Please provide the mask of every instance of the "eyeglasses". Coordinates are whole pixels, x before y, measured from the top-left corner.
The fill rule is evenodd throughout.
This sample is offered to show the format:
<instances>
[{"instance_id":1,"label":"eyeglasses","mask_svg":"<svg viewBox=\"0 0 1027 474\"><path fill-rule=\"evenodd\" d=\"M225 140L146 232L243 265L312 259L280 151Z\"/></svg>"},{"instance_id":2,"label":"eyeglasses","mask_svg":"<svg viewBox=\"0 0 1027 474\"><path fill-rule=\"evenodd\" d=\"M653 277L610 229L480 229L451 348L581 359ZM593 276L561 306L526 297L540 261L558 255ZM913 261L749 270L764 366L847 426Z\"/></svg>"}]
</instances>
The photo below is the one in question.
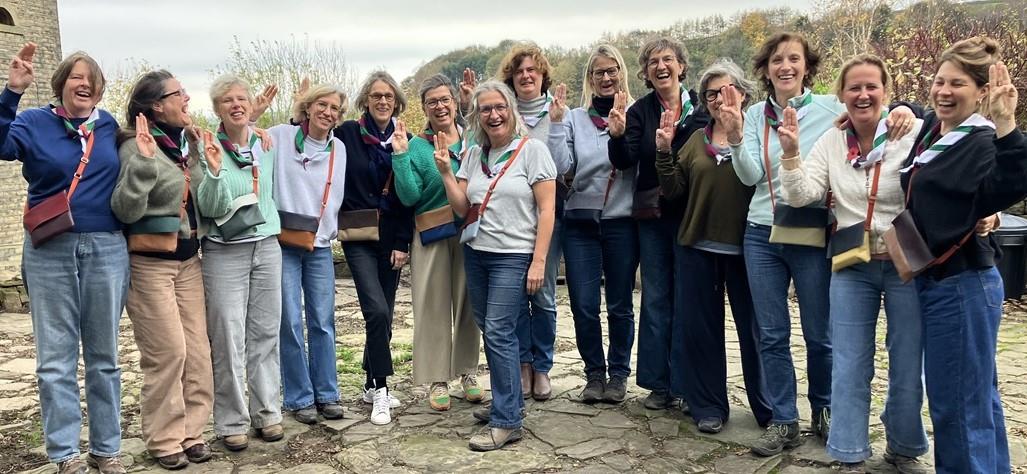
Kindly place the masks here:
<instances>
[{"instance_id":1,"label":"eyeglasses","mask_svg":"<svg viewBox=\"0 0 1027 474\"><path fill-rule=\"evenodd\" d=\"M333 104L330 104L324 101L318 101L313 104L314 109L318 112L322 112L326 110L330 110L337 114L341 112L341 108Z\"/></svg>"},{"instance_id":2,"label":"eyeglasses","mask_svg":"<svg viewBox=\"0 0 1027 474\"><path fill-rule=\"evenodd\" d=\"M668 55L663 57L655 58L650 58L647 62L647 67L657 67L661 62L669 65L677 62L676 56L672 55Z\"/></svg>"},{"instance_id":3,"label":"eyeglasses","mask_svg":"<svg viewBox=\"0 0 1027 474\"><path fill-rule=\"evenodd\" d=\"M177 90L167 93L164 94L160 96L160 100L162 100L172 96L178 96L183 97L187 95L186 89L185 88L181 88Z\"/></svg>"},{"instance_id":4,"label":"eyeglasses","mask_svg":"<svg viewBox=\"0 0 1027 474\"><path fill-rule=\"evenodd\" d=\"M388 93L372 93L368 96L372 103L383 101L386 103L393 103L395 99L395 95Z\"/></svg>"},{"instance_id":5,"label":"eyeglasses","mask_svg":"<svg viewBox=\"0 0 1027 474\"><path fill-rule=\"evenodd\" d=\"M714 102L722 92L721 89L707 89L702 92L704 99L708 102ZM728 84L724 87L736 88L734 84Z\"/></svg>"},{"instance_id":6,"label":"eyeglasses","mask_svg":"<svg viewBox=\"0 0 1027 474\"><path fill-rule=\"evenodd\" d=\"M482 117L490 117L494 110L498 115L503 115L509 110L509 106L505 104L498 104L494 105L485 105L479 107L479 112Z\"/></svg>"},{"instance_id":7,"label":"eyeglasses","mask_svg":"<svg viewBox=\"0 0 1027 474\"><path fill-rule=\"evenodd\" d=\"M443 107L447 107L453 102L453 98L450 96L446 96L436 99L430 99L424 102L425 107L429 109L433 109L439 107L440 105Z\"/></svg>"},{"instance_id":8,"label":"eyeglasses","mask_svg":"<svg viewBox=\"0 0 1027 474\"><path fill-rule=\"evenodd\" d=\"M620 68L615 66L610 68L599 70L593 70L591 74L595 80L602 80L605 76L609 76L610 79L616 79L618 76Z\"/></svg>"}]
</instances>

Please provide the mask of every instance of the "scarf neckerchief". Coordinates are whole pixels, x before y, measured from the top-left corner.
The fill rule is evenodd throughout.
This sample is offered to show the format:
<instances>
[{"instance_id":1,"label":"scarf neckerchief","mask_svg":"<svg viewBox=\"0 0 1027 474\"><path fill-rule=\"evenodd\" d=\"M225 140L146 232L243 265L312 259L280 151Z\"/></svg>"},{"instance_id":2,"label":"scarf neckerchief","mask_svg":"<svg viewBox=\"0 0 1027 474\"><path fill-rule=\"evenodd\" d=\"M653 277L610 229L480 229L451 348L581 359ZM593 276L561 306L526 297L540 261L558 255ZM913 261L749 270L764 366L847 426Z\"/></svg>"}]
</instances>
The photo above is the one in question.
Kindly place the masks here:
<instances>
[{"instance_id":1,"label":"scarf neckerchief","mask_svg":"<svg viewBox=\"0 0 1027 474\"><path fill-rule=\"evenodd\" d=\"M681 106L680 113L675 123L675 128L680 128L689 116L695 111L688 90L682 85L680 88L680 96ZM657 93L653 91L659 101L661 114L669 108L669 104L663 101Z\"/></svg>"},{"instance_id":2,"label":"scarf neckerchief","mask_svg":"<svg viewBox=\"0 0 1027 474\"><path fill-rule=\"evenodd\" d=\"M309 136L309 120L304 120L299 124L294 141L295 148L302 160L301 162L305 170L307 165L312 159L304 151L306 141ZM320 152L331 152L335 144L330 133L327 138L325 148Z\"/></svg>"},{"instance_id":3,"label":"scarf neckerchief","mask_svg":"<svg viewBox=\"0 0 1027 474\"><path fill-rule=\"evenodd\" d=\"M374 179L377 187L384 189L392 171L393 134L395 130L395 118L391 119L385 130L380 130L377 124L371 116L369 112L365 112L358 120L361 137L370 155L369 166L370 174ZM390 204L387 196L381 196L379 208L385 211L390 210ZM381 141L381 137L387 137L385 141Z\"/></svg>"},{"instance_id":4,"label":"scarf neckerchief","mask_svg":"<svg viewBox=\"0 0 1027 474\"><path fill-rule=\"evenodd\" d=\"M253 159L254 147L258 139L257 135L248 129L250 137L247 148L242 150L228 138L223 121L218 128L216 136L226 154L233 159L240 168L253 165Z\"/></svg>"},{"instance_id":5,"label":"scarf neckerchief","mask_svg":"<svg viewBox=\"0 0 1027 474\"><path fill-rule=\"evenodd\" d=\"M455 152L451 149L449 149L450 158L458 162L462 159L462 155L465 145L463 140L464 134L463 128L457 125L458 140L457 142L460 146L459 150ZM435 142L435 133L429 124L419 136L427 141L434 146Z\"/></svg>"},{"instance_id":6,"label":"scarf neckerchief","mask_svg":"<svg viewBox=\"0 0 1027 474\"><path fill-rule=\"evenodd\" d=\"M790 99L782 106L782 110L788 106L790 106L796 110L797 114L797 121L801 121L811 109L806 107L812 103L813 99L812 90L806 89L802 95ZM778 117L773 99L773 95L769 95L765 103L764 112L767 121L773 129L777 129L780 124L780 118Z\"/></svg>"},{"instance_id":7,"label":"scarf neckerchief","mask_svg":"<svg viewBox=\"0 0 1027 474\"><path fill-rule=\"evenodd\" d=\"M975 128L982 127L995 129L994 123L975 112L958 126L939 138L941 125L940 121L930 130L918 144L916 150L917 154L911 164L899 171L904 173L916 168L926 165L946 150L971 133Z\"/></svg>"},{"instance_id":8,"label":"scarf neckerchief","mask_svg":"<svg viewBox=\"0 0 1027 474\"><path fill-rule=\"evenodd\" d=\"M72 119L63 105L61 99L55 99L50 105L50 110L63 121L67 133L70 138L78 138L81 143L83 153L86 153L87 143L87 139L92 132L99 117L99 109L94 107L87 119L79 127L75 127L72 122Z\"/></svg>"},{"instance_id":9,"label":"scarf neckerchief","mask_svg":"<svg viewBox=\"0 0 1027 474\"><path fill-rule=\"evenodd\" d=\"M488 159L491 148L490 146L482 146L480 161L482 171L490 180L497 174L501 167L499 165L507 161L512 155L520 141L520 136L515 136L507 147L508 148L503 154L498 157L496 161L490 164L488 163Z\"/></svg>"},{"instance_id":10,"label":"scarf neckerchief","mask_svg":"<svg viewBox=\"0 0 1027 474\"><path fill-rule=\"evenodd\" d=\"M607 118L613 105L613 97L606 98L604 97L593 96L592 101L587 111L589 118L598 130L603 131L608 128L608 123Z\"/></svg>"},{"instance_id":11,"label":"scarf neckerchief","mask_svg":"<svg viewBox=\"0 0 1027 474\"><path fill-rule=\"evenodd\" d=\"M549 106L552 101L552 97L548 93L538 98L526 101L520 99L516 99L517 105L517 112L521 114L522 119L527 127L533 128L549 113Z\"/></svg>"},{"instance_id":12,"label":"scarf neckerchief","mask_svg":"<svg viewBox=\"0 0 1027 474\"><path fill-rule=\"evenodd\" d=\"M181 166L185 166L188 159L188 143L186 139L186 135L183 129L165 124L154 122L150 129L150 132L158 146L163 152L166 155ZM177 137L177 143L175 139Z\"/></svg>"},{"instance_id":13,"label":"scarf neckerchief","mask_svg":"<svg viewBox=\"0 0 1027 474\"><path fill-rule=\"evenodd\" d=\"M706 154L711 158L715 159L718 166L732 159L731 147L720 147L712 144L713 128L714 123L712 119L703 130L703 138Z\"/></svg>"},{"instance_id":14,"label":"scarf neckerchief","mask_svg":"<svg viewBox=\"0 0 1027 474\"><path fill-rule=\"evenodd\" d=\"M875 132L871 150L864 155L860 152L859 140L855 132L855 128L850 120L846 122L845 127L847 147L848 147L847 160L855 169L866 169L883 159L884 149L887 142L887 127L886 120L888 112L882 110L882 116L877 125Z\"/></svg>"}]
</instances>

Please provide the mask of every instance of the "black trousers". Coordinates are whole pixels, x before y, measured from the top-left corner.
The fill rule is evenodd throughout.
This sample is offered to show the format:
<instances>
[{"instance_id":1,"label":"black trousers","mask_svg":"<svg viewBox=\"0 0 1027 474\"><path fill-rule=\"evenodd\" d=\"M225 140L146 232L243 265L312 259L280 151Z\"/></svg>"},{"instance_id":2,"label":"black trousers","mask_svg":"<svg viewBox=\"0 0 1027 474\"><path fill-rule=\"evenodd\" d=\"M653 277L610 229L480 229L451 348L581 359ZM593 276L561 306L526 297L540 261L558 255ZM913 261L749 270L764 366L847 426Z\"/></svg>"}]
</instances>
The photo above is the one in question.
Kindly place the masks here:
<instances>
[{"instance_id":1,"label":"black trousers","mask_svg":"<svg viewBox=\"0 0 1027 474\"><path fill-rule=\"evenodd\" d=\"M391 258L391 250L383 247L379 242L344 242L343 251L352 275L365 325L365 344L362 366L367 374L369 380L382 378L393 375L393 368L390 344L392 335L392 327L394 307L400 272L392 269Z\"/></svg>"}]
</instances>

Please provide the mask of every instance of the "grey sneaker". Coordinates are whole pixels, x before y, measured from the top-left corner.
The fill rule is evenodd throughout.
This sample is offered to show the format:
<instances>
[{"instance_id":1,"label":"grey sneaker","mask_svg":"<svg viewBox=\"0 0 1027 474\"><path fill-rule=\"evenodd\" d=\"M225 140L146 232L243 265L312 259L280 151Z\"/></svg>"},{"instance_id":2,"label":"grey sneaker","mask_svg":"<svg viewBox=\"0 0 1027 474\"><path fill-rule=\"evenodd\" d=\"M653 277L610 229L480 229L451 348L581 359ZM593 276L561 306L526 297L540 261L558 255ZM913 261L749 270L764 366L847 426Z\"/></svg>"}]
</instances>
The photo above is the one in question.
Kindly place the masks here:
<instances>
[{"instance_id":1,"label":"grey sneaker","mask_svg":"<svg viewBox=\"0 0 1027 474\"><path fill-rule=\"evenodd\" d=\"M847 463L841 462L839 468L839 473L844 474L862 474L867 472L865 466L864 462L860 461L860 462L851 463Z\"/></svg>"},{"instance_id":2,"label":"grey sneaker","mask_svg":"<svg viewBox=\"0 0 1027 474\"><path fill-rule=\"evenodd\" d=\"M603 401L610 403L620 403L624 401L626 394L626 384L627 382L625 377L614 376L610 378L609 382L606 385L603 394Z\"/></svg>"},{"instance_id":3,"label":"grey sneaker","mask_svg":"<svg viewBox=\"0 0 1027 474\"><path fill-rule=\"evenodd\" d=\"M507 444L520 440L523 437L521 428L509 429L497 428L485 426L476 434L469 439L469 448L474 451L490 451L502 448Z\"/></svg>"},{"instance_id":4,"label":"grey sneaker","mask_svg":"<svg viewBox=\"0 0 1027 474\"><path fill-rule=\"evenodd\" d=\"M337 402L329 402L325 403L317 404L317 410L324 418L329 420L342 419L344 416L344 408Z\"/></svg>"},{"instance_id":5,"label":"grey sneaker","mask_svg":"<svg viewBox=\"0 0 1027 474\"><path fill-rule=\"evenodd\" d=\"M673 399L666 391L652 391L645 399L643 403L645 408L655 410L662 410L671 407L673 403Z\"/></svg>"},{"instance_id":6,"label":"grey sneaker","mask_svg":"<svg viewBox=\"0 0 1027 474\"><path fill-rule=\"evenodd\" d=\"M723 420L718 417L704 417L697 422L697 427L700 432L712 434L719 433L723 428Z\"/></svg>"},{"instance_id":7,"label":"grey sneaker","mask_svg":"<svg viewBox=\"0 0 1027 474\"><path fill-rule=\"evenodd\" d=\"M820 410L813 414L813 419L811 424L811 428L814 434L822 439L825 444L828 440L830 428L831 418L830 408L824 407L820 409Z\"/></svg>"},{"instance_id":8,"label":"grey sneaker","mask_svg":"<svg viewBox=\"0 0 1027 474\"><path fill-rule=\"evenodd\" d=\"M118 456L108 457L103 457L90 454L87 457L87 463L92 467L97 468L100 474L125 474L126 470Z\"/></svg>"},{"instance_id":9,"label":"grey sneaker","mask_svg":"<svg viewBox=\"0 0 1027 474\"><path fill-rule=\"evenodd\" d=\"M58 474L87 474L88 470L86 464L82 461L80 457L77 456L58 464Z\"/></svg>"},{"instance_id":10,"label":"grey sneaker","mask_svg":"<svg viewBox=\"0 0 1027 474\"><path fill-rule=\"evenodd\" d=\"M310 405L310 406L293 411L293 416L295 420L301 423L310 425L318 423L318 411L314 405Z\"/></svg>"},{"instance_id":11,"label":"grey sneaker","mask_svg":"<svg viewBox=\"0 0 1027 474\"><path fill-rule=\"evenodd\" d=\"M603 396L606 384L605 377L590 378L580 395L580 401L587 404L591 404L599 402L603 400Z\"/></svg>"},{"instance_id":12,"label":"grey sneaker","mask_svg":"<svg viewBox=\"0 0 1027 474\"><path fill-rule=\"evenodd\" d=\"M906 474L927 474L933 471L919 461L918 457L909 457L895 453L888 447L883 457L886 462L894 466L899 473Z\"/></svg>"},{"instance_id":13,"label":"grey sneaker","mask_svg":"<svg viewBox=\"0 0 1027 474\"><path fill-rule=\"evenodd\" d=\"M797 447L803 443L798 425L798 423L786 424L775 424L771 423L767 428L761 437L755 441L751 448L752 452L758 455L766 457L780 453L784 449Z\"/></svg>"}]
</instances>

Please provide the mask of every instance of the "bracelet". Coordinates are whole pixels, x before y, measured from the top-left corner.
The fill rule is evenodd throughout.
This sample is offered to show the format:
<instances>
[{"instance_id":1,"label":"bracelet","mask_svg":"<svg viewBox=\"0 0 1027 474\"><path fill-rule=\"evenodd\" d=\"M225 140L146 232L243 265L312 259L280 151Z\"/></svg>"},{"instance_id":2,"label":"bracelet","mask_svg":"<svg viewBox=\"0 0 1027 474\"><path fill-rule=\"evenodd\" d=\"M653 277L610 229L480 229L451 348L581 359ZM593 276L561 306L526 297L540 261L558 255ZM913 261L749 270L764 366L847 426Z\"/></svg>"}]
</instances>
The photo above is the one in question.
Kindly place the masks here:
<instances>
[{"instance_id":1,"label":"bracelet","mask_svg":"<svg viewBox=\"0 0 1027 474\"><path fill-rule=\"evenodd\" d=\"M662 150L658 149L655 151L659 154L668 154L668 155L672 153L672 151L668 149L669 150Z\"/></svg>"}]
</instances>

